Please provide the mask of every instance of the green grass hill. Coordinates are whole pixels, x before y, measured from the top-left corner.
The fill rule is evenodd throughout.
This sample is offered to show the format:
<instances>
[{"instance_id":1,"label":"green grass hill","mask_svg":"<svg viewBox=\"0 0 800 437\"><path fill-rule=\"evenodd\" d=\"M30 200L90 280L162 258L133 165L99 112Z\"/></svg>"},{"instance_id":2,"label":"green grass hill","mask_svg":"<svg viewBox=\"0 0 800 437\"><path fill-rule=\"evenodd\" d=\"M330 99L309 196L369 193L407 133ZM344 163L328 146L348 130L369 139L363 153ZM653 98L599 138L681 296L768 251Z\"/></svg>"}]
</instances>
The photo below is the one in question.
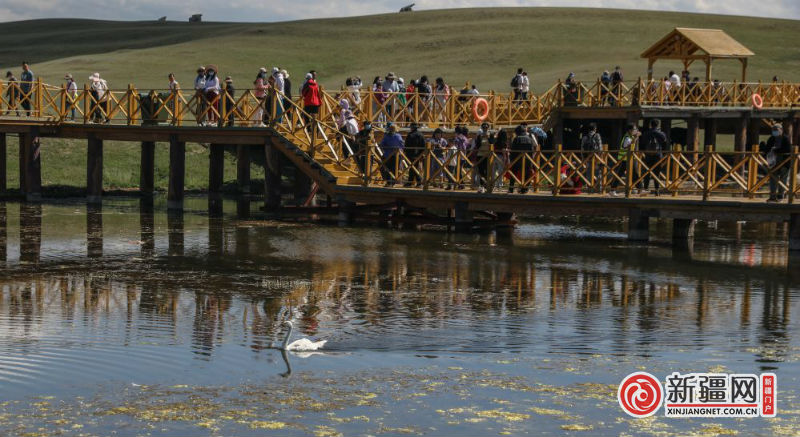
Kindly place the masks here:
<instances>
[{"instance_id":1,"label":"green grass hill","mask_svg":"<svg viewBox=\"0 0 800 437\"><path fill-rule=\"evenodd\" d=\"M186 88L191 84L197 64L216 63L222 75L231 75L239 89L249 87L259 67L281 66L289 70L298 86L304 72L316 68L324 86L338 88L347 76L357 74L367 81L390 70L409 80L426 73L431 79L440 75L455 88L470 80L482 90L507 91L510 79L518 65L526 68L539 92L573 70L580 80L595 80L603 70L621 64L628 80L646 75L646 62L638 55L674 27L702 27L723 29L757 54L750 61L749 78L768 80L777 75L782 79L800 81L800 46L790 42L800 40L800 21L682 13L578 8L489 8L485 9L460 9L272 23L235 23L119 22L63 19L0 23L0 63L19 74L18 62L26 58L32 62L34 71L48 83L60 83L65 72L73 73L80 82L97 70L116 88L125 88L130 82L142 89L166 87L166 74L173 71ZM716 61L713 75L722 80L738 79L739 63L734 61ZM657 62L656 75L664 75L670 68L681 69L679 63ZM698 63L693 70L702 77L703 65Z\"/></svg>"}]
</instances>

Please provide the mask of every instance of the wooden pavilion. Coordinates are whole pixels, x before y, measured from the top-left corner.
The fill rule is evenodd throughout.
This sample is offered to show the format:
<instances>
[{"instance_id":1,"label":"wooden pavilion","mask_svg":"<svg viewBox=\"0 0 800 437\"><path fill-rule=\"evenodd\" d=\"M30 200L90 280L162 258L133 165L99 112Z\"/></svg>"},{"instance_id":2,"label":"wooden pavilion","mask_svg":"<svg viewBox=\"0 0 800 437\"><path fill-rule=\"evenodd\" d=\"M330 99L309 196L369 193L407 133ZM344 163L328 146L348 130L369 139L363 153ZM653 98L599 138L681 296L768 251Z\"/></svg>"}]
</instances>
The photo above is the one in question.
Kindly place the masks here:
<instances>
[{"instance_id":1,"label":"wooden pavilion","mask_svg":"<svg viewBox=\"0 0 800 437\"><path fill-rule=\"evenodd\" d=\"M701 60L706 64L706 73L705 78L707 82L711 82L712 61L716 59L737 59L741 62L742 68L741 80L745 82L748 57L755 55L750 50L721 30L714 29L676 28L644 52L640 57L648 59L648 80L652 79L654 63L660 59L682 60L685 71L694 61Z\"/></svg>"}]
</instances>

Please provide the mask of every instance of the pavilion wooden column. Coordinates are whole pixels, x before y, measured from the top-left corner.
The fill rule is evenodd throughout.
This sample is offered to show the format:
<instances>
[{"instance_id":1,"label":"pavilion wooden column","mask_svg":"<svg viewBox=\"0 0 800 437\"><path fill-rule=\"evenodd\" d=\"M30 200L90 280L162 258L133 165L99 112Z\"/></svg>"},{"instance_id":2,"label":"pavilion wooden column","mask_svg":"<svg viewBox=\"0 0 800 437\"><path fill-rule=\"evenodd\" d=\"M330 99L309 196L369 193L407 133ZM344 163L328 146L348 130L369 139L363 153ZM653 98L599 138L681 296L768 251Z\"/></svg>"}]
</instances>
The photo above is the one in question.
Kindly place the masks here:
<instances>
[{"instance_id":1,"label":"pavilion wooden column","mask_svg":"<svg viewBox=\"0 0 800 437\"><path fill-rule=\"evenodd\" d=\"M666 118L665 118L661 120L661 127L662 131L666 134L668 143L671 143L671 139L672 139L671 135L672 119Z\"/></svg>"},{"instance_id":2,"label":"pavilion wooden column","mask_svg":"<svg viewBox=\"0 0 800 437\"><path fill-rule=\"evenodd\" d=\"M155 150L155 142L147 141L143 141L141 145L140 174L140 184L139 182L140 194L143 196L152 196L154 192L154 172Z\"/></svg>"},{"instance_id":3,"label":"pavilion wooden column","mask_svg":"<svg viewBox=\"0 0 800 437\"><path fill-rule=\"evenodd\" d=\"M553 149L556 149L558 145L563 146L564 140L564 125L563 118L559 115L553 129Z\"/></svg>"},{"instance_id":4,"label":"pavilion wooden column","mask_svg":"<svg viewBox=\"0 0 800 437\"><path fill-rule=\"evenodd\" d=\"M176 134L170 137L170 154L169 173L168 194L167 205L168 209L183 209L185 174L185 142L179 140Z\"/></svg>"},{"instance_id":5,"label":"pavilion wooden column","mask_svg":"<svg viewBox=\"0 0 800 437\"><path fill-rule=\"evenodd\" d=\"M103 140L98 138L91 134L88 139L87 154L87 202L95 204L102 202L103 178Z\"/></svg>"},{"instance_id":6,"label":"pavilion wooden column","mask_svg":"<svg viewBox=\"0 0 800 437\"><path fill-rule=\"evenodd\" d=\"M6 135L3 131L0 135L0 192L3 192L7 190L7 152Z\"/></svg>"},{"instance_id":7,"label":"pavilion wooden column","mask_svg":"<svg viewBox=\"0 0 800 437\"><path fill-rule=\"evenodd\" d=\"M208 189L209 195L209 213L213 216L218 216L222 214L223 210L221 193L222 193L224 174L224 146L221 144L211 144L209 147L209 185Z\"/></svg>"},{"instance_id":8,"label":"pavilion wooden column","mask_svg":"<svg viewBox=\"0 0 800 437\"><path fill-rule=\"evenodd\" d=\"M712 66L712 61L710 57L708 57L704 59L704 60L706 67L706 82L711 82Z\"/></svg>"},{"instance_id":9,"label":"pavilion wooden column","mask_svg":"<svg viewBox=\"0 0 800 437\"><path fill-rule=\"evenodd\" d=\"M250 167L249 146L245 145L237 145L237 179L238 191L241 193L250 193Z\"/></svg>"},{"instance_id":10,"label":"pavilion wooden column","mask_svg":"<svg viewBox=\"0 0 800 437\"><path fill-rule=\"evenodd\" d=\"M693 151L695 152L699 150L700 136L700 121L699 116L693 114L687 121L687 140L686 149L689 151Z\"/></svg>"},{"instance_id":11,"label":"pavilion wooden column","mask_svg":"<svg viewBox=\"0 0 800 437\"><path fill-rule=\"evenodd\" d=\"M741 58L739 59L742 65L741 78L741 82L746 82L747 75L746 74L748 61L747 58Z\"/></svg>"},{"instance_id":12,"label":"pavilion wooden column","mask_svg":"<svg viewBox=\"0 0 800 437\"><path fill-rule=\"evenodd\" d=\"M784 134L791 140L793 145L797 145L795 138L795 134L794 130L795 124L795 120L790 117L783 121L782 126L783 124Z\"/></svg>"}]
</instances>

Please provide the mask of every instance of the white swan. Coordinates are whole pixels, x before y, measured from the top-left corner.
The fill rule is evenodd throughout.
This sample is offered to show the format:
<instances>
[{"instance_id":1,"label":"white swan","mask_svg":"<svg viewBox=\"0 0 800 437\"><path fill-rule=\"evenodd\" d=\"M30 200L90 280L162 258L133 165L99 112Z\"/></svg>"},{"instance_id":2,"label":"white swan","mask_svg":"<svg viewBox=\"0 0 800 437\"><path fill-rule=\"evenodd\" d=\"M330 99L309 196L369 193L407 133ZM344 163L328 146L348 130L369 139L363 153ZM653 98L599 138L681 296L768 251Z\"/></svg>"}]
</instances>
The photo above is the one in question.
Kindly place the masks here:
<instances>
[{"instance_id":1,"label":"white swan","mask_svg":"<svg viewBox=\"0 0 800 437\"><path fill-rule=\"evenodd\" d=\"M322 348L328 340L323 340L315 342L310 340L307 338L303 338L290 343L289 340L293 330L293 325L291 321L286 321L282 323L289 328L281 346L281 350L292 351L296 351L300 352L305 351L314 351Z\"/></svg>"}]
</instances>

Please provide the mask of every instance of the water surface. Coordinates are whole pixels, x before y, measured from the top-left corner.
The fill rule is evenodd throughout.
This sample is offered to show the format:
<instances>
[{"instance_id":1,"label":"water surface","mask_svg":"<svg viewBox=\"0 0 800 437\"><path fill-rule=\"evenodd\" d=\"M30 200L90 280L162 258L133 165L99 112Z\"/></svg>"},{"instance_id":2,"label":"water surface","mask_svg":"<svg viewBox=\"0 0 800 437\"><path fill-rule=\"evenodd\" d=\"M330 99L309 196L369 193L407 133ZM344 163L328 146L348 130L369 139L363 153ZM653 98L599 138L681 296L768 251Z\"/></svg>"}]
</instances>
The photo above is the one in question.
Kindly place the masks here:
<instances>
[{"instance_id":1,"label":"water surface","mask_svg":"<svg viewBox=\"0 0 800 437\"><path fill-rule=\"evenodd\" d=\"M0 204L0 433L6 435L123 435L465 435L596 435L660 435L664 433L794 435L800 431L798 318L800 314L798 267L788 268L784 225L699 222L695 244L682 248L671 247L669 222L653 222L653 239L646 245L626 243L624 222L566 218L562 220L525 220L511 233L454 234L435 228L420 231L367 227L343 228L235 217L208 218L204 198L189 198L184 214L168 214L159 201L153 210L141 210L136 199L107 199L101 208L88 208L79 200L40 205ZM628 419L616 402L616 386L626 374L642 369L661 377L674 371L775 372L780 380L778 419ZM283 354L269 346L283 337L282 320L294 320L295 336L329 340L322 354ZM225 203L225 211L236 211L236 204Z\"/></svg>"}]
</instances>

